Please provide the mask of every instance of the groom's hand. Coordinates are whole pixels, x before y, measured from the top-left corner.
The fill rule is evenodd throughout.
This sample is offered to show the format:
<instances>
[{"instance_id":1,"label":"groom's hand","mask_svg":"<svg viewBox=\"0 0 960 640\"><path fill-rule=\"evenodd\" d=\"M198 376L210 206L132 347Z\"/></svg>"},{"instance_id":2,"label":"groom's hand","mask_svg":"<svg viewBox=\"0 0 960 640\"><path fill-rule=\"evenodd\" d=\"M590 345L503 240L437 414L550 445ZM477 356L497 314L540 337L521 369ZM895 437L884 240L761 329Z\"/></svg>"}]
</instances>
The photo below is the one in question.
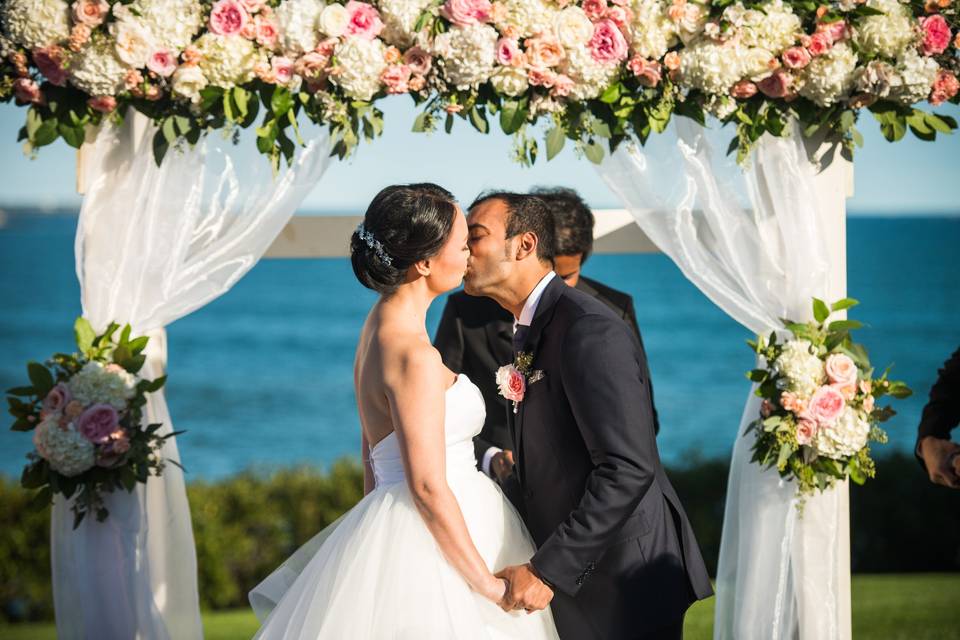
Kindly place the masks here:
<instances>
[{"instance_id":1,"label":"groom's hand","mask_svg":"<svg viewBox=\"0 0 960 640\"><path fill-rule=\"evenodd\" d=\"M536 574L530 563L523 565L509 566L494 575L499 578L508 580L508 588L500 605L505 611L524 609L530 612L545 609L553 598L554 592Z\"/></svg>"},{"instance_id":2,"label":"groom's hand","mask_svg":"<svg viewBox=\"0 0 960 640\"><path fill-rule=\"evenodd\" d=\"M920 453L929 475L931 482L953 488L960 488L960 473L958 473L958 463L960 463L960 445L949 440L941 439L930 435L922 439L920 443Z\"/></svg>"},{"instance_id":3,"label":"groom's hand","mask_svg":"<svg viewBox=\"0 0 960 640\"><path fill-rule=\"evenodd\" d=\"M499 482L502 482L513 472L514 460L512 452L508 450L503 450L493 455L490 462L490 468Z\"/></svg>"}]
</instances>

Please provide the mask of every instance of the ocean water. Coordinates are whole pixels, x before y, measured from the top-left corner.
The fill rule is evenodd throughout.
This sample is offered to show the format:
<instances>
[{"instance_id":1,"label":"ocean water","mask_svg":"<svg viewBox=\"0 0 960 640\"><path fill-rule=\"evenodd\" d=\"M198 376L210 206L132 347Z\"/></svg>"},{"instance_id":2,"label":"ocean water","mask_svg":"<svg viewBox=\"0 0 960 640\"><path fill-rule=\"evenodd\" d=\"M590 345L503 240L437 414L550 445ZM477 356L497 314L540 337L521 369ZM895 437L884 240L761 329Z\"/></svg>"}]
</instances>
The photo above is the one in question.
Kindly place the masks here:
<instances>
[{"instance_id":1,"label":"ocean water","mask_svg":"<svg viewBox=\"0 0 960 640\"><path fill-rule=\"evenodd\" d=\"M252 467L263 469L302 463L325 466L341 456L358 456L360 435L352 388L352 364L355 342L374 295L356 283L346 259L262 260L233 290L204 308L170 326L167 396L175 428L188 431L177 439L188 477L214 479ZM650 362L662 427L658 443L665 462L675 465L695 463L698 457L729 457L749 383L743 375L753 364L748 332L712 304L662 255L593 256L583 272L633 295ZM875 367L894 364L893 375L915 388L914 397L894 404L900 414L887 424L891 443L881 449L911 451L919 417L937 369L960 343L960 273L956 267L960 241L960 218L850 218L848 290L863 303L851 315L869 324L857 337L868 347ZM74 216L12 213L0 229L0 390L24 383L26 361L73 348L72 324L80 309L73 253ZM0 473L18 475L31 444L29 434L0 430ZM433 332L444 303L440 298L427 317Z\"/></svg>"}]
</instances>

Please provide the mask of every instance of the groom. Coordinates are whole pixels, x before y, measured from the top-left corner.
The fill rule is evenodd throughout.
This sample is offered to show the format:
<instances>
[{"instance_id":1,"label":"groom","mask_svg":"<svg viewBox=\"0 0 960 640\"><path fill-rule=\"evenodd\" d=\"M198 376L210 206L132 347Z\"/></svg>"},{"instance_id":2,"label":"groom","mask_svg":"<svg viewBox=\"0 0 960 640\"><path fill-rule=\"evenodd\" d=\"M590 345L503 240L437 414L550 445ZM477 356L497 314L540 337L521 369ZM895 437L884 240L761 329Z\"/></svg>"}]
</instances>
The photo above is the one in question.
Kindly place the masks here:
<instances>
[{"instance_id":1,"label":"groom","mask_svg":"<svg viewBox=\"0 0 960 640\"><path fill-rule=\"evenodd\" d=\"M482 195L471 205L468 217L470 257L464 283L467 294L494 298L518 320L514 340L514 354L533 358L524 369L525 391L508 414L514 446L516 483L512 497L539 549L527 565L504 568L498 575L510 581L502 606L506 609L544 609L549 603L563 640L681 639L684 613L693 601L711 596L712 589L693 531L660 463L656 446L646 362L627 325L601 302L563 283L552 270L554 239L552 218L546 205L535 196L496 192Z\"/></svg>"}]
</instances>

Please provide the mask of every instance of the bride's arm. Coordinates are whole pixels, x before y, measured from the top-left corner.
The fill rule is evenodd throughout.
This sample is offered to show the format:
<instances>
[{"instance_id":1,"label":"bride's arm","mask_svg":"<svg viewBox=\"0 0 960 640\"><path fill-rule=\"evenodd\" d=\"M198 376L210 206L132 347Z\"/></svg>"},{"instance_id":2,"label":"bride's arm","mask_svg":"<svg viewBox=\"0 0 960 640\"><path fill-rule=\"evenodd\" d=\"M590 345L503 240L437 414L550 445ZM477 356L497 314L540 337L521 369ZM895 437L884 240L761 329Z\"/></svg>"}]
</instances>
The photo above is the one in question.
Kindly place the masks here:
<instances>
[{"instance_id":1,"label":"bride's arm","mask_svg":"<svg viewBox=\"0 0 960 640\"><path fill-rule=\"evenodd\" d=\"M399 357L397 368L387 381L387 394L402 453L408 483L417 508L445 557L475 591L497 603L502 599L506 584L490 572L472 541L459 505L446 480L444 422L445 395L447 384L446 371L437 352L433 348L418 347Z\"/></svg>"}]
</instances>

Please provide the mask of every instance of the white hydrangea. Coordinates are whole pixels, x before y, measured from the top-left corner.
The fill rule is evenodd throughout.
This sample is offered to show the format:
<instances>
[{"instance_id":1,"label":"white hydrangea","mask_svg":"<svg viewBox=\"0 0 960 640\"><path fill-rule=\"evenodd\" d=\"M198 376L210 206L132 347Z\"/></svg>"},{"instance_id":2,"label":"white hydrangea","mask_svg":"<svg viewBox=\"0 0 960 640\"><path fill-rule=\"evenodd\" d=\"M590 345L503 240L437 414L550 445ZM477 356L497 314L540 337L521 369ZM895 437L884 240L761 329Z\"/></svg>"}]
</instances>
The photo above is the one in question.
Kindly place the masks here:
<instances>
[{"instance_id":1,"label":"white hydrangea","mask_svg":"<svg viewBox=\"0 0 960 640\"><path fill-rule=\"evenodd\" d=\"M870 428L870 424L855 410L847 405L833 425L820 427L815 435L814 445L818 454L830 458L837 459L854 455L867 444Z\"/></svg>"},{"instance_id":2,"label":"white hydrangea","mask_svg":"<svg viewBox=\"0 0 960 640\"><path fill-rule=\"evenodd\" d=\"M511 67L500 67L490 80L494 89L500 94L512 97L520 96L527 90L529 85L527 75L522 69L510 66Z\"/></svg>"},{"instance_id":3,"label":"white hydrangea","mask_svg":"<svg viewBox=\"0 0 960 640\"><path fill-rule=\"evenodd\" d=\"M899 82L891 90L891 96L902 103L908 105L925 100L929 96L938 73L939 65L933 58L922 56L914 49L910 47L897 62L896 69Z\"/></svg>"},{"instance_id":4,"label":"white hydrangea","mask_svg":"<svg viewBox=\"0 0 960 640\"><path fill-rule=\"evenodd\" d=\"M704 108L709 114L720 120L724 120L735 112L738 107L737 102L729 94L710 94L707 98L704 104Z\"/></svg>"},{"instance_id":5,"label":"white hydrangea","mask_svg":"<svg viewBox=\"0 0 960 640\"><path fill-rule=\"evenodd\" d=\"M384 23L384 29L381 36L386 42L404 49L410 46L414 43L416 35L414 29L419 18L423 11L431 4L431 0L381 0L378 4L381 18Z\"/></svg>"},{"instance_id":6,"label":"white hydrangea","mask_svg":"<svg viewBox=\"0 0 960 640\"><path fill-rule=\"evenodd\" d=\"M460 90L475 88L489 79L494 70L496 42L499 36L496 30L488 25L477 24L464 27L455 27L437 36L433 45L434 54L443 59L443 72L446 82Z\"/></svg>"},{"instance_id":7,"label":"white hydrangea","mask_svg":"<svg viewBox=\"0 0 960 640\"><path fill-rule=\"evenodd\" d=\"M898 0L867 0L866 6L882 11L884 15L869 16L860 22L855 35L858 47L867 56L878 55L893 59L900 57L904 51L916 38L914 23L905 6Z\"/></svg>"},{"instance_id":8,"label":"white hydrangea","mask_svg":"<svg viewBox=\"0 0 960 640\"><path fill-rule=\"evenodd\" d=\"M380 39L367 40L359 37L348 37L335 48L334 55L336 59L338 72L331 76L332 81L341 87L348 96L365 101L369 100L380 90L381 84L380 77L387 65L384 58L385 46Z\"/></svg>"},{"instance_id":9,"label":"white hydrangea","mask_svg":"<svg viewBox=\"0 0 960 640\"><path fill-rule=\"evenodd\" d=\"M813 59L798 77L798 93L823 107L832 105L840 99L848 96L854 85L857 60L852 48L844 41L835 45L826 53Z\"/></svg>"},{"instance_id":10,"label":"white hydrangea","mask_svg":"<svg viewBox=\"0 0 960 640\"><path fill-rule=\"evenodd\" d=\"M204 24L202 4L194 0L134 0L128 7L135 14L140 22L151 34L156 45L161 48L166 48L175 52L180 52L191 42Z\"/></svg>"},{"instance_id":11,"label":"white hydrangea","mask_svg":"<svg viewBox=\"0 0 960 640\"><path fill-rule=\"evenodd\" d=\"M793 392L803 399L810 398L824 380L825 374L824 365L820 358L813 354L810 341L801 339L788 341L783 347L780 356L773 362L773 368L782 376L778 381L779 388Z\"/></svg>"},{"instance_id":12,"label":"white hydrangea","mask_svg":"<svg viewBox=\"0 0 960 640\"><path fill-rule=\"evenodd\" d=\"M313 50L319 42L318 29L320 15L325 5L322 0L283 0L274 13L277 20L279 36L279 42L283 51L295 57L306 52Z\"/></svg>"},{"instance_id":13,"label":"white hydrangea","mask_svg":"<svg viewBox=\"0 0 960 640\"><path fill-rule=\"evenodd\" d=\"M793 13L791 8L780 0L774 0L763 6L763 10L747 9L740 3L730 6L724 10L723 18L736 26L736 31L742 44L748 47L762 47L778 55L794 44L801 29L801 19Z\"/></svg>"},{"instance_id":14,"label":"white hydrangea","mask_svg":"<svg viewBox=\"0 0 960 640\"><path fill-rule=\"evenodd\" d=\"M114 95L123 88L125 76L128 68L117 56L114 42L111 38L103 37L95 37L92 43L71 59L69 71L72 84L76 87L93 96Z\"/></svg>"},{"instance_id":15,"label":"white hydrangea","mask_svg":"<svg viewBox=\"0 0 960 640\"><path fill-rule=\"evenodd\" d=\"M741 79L743 59L746 52L733 40L723 43L707 39L699 39L681 53L680 79L683 84L690 87L699 89L709 94L727 94L731 86Z\"/></svg>"},{"instance_id":16,"label":"white hydrangea","mask_svg":"<svg viewBox=\"0 0 960 640\"><path fill-rule=\"evenodd\" d=\"M663 0L635 0L632 6L634 17L631 27L631 46L634 53L645 58L654 59L659 59L663 57L669 48L677 43L677 31L667 12L668 4Z\"/></svg>"},{"instance_id":17,"label":"white hydrangea","mask_svg":"<svg viewBox=\"0 0 960 640\"><path fill-rule=\"evenodd\" d=\"M253 79L255 65L259 62L265 62L265 55L253 42L238 35L223 36L208 32L199 38L194 44L201 54L199 67L209 84L224 88L228 88L245 83Z\"/></svg>"},{"instance_id":18,"label":"white hydrangea","mask_svg":"<svg viewBox=\"0 0 960 640\"><path fill-rule=\"evenodd\" d=\"M136 392L136 377L117 365L104 365L99 362L92 361L85 364L83 368L68 381L67 385L74 399L79 401L86 405L97 403L104 403L109 404L118 410L124 409L128 401L134 397Z\"/></svg>"},{"instance_id":19,"label":"white hydrangea","mask_svg":"<svg viewBox=\"0 0 960 640\"><path fill-rule=\"evenodd\" d=\"M586 47L568 50L563 72L575 82L570 94L570 98L576 100L584 100L596 98L617 78L619 71L619 64L602 64L594 60Z\"/></svg>"},{"instance_id":20,"label":"white hydrangea","mask_svg":"<svg viewBox=\"0 0 960 640\"><path fill-rule=\"evenodd\" d=\"M50 465L53 469L64 476L73 477L93 467L96 462L94 445L74 429L72 423L67 429L61 429L56 418L52 417L41 422L35 430L33 438L35 446L38 452Z\"/></svg>"},{"instance_id":21,"label":"white hydrangea","mask_svg":"<svg viewBox=\"0 0 960 640\"><path fill-rule=\"evenodd\" d=\"M549 0L501 0L498 4L502 5L501 13L502 17L496 24L497 29L501 32L510 28L515 29L520 38L531 37L551 30L560 11L559 7Z\"/></svg>"},{"instance_id":22,"label":"white hydrangea","mask_svg":"<svg viewBox=\"0 0 960 640\"><path fill-rule=\"evenodd\" d=\"M0 27L7 36L16 43L30 49L43 47L61 42L70 36L70 11L69 4L62 0L3 0L0 4Z\"/></svg>"}]
</instances>

